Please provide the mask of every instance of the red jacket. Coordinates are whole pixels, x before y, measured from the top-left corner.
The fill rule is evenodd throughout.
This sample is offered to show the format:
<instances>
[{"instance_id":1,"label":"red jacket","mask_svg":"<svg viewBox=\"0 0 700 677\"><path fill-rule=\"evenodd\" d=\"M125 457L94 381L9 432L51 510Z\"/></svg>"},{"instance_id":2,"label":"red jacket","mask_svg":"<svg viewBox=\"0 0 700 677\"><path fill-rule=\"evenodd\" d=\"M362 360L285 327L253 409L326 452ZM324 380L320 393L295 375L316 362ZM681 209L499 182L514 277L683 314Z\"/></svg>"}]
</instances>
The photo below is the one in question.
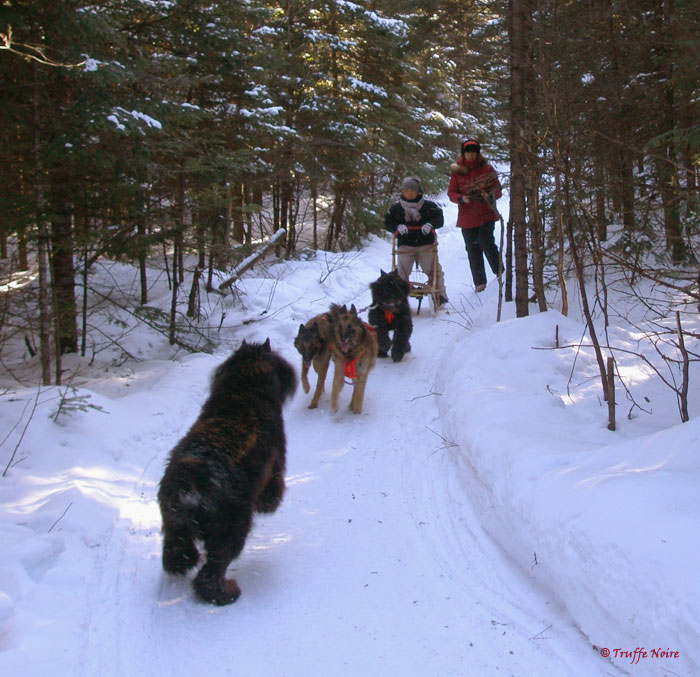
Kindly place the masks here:
<instances>
[{"instance_id":1,"label":"red jacket","mask_svg":"<svg viewBox=\"0 0 700 677\"><path fill-rule=\"evenodd\" d=\"M496 221L499 217L498 213L492 208L487 200L486 195L492 196L494 206L495 200L501 197L501 186L496 173L492 166L480 159L478 159L468 167L461 156L451 167L451 175L447 191L449 199L453 202L458 204L458 211L457 228L475 228L488 221ZM460 195L470 199L466 205L459 202Z\"/></svg>"}]
</instances>

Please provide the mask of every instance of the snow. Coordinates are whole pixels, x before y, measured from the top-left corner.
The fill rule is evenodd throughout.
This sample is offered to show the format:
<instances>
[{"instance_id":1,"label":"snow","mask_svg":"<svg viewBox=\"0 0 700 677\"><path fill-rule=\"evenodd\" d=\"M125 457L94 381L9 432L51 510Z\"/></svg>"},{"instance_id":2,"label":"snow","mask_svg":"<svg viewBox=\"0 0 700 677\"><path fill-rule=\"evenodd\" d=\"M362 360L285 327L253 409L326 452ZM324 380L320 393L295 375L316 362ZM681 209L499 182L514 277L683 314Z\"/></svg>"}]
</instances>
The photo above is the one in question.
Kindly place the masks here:
<instances>
[{"instance_id":1,"label":"snow","mask_svg":"<svg viewBox=\"0 0 700 677\"><path fill-rule=\"evenodd\" d=\"M492 279L484 293L474 294L452 204L445 202L446 227L439 231L441 259L451 302L447 312L415 314L411 353L399 364L380 359L369 378L362 415L348 412L349 386L342 391L339 413L331 415L327 393L315 411L300 387L284 411L288 445L288 494L277 513L258 517L242 555L230 566L244 593L236 604L218 609L194 599L189 581L164 577L160 563L160 519L155 496L168 451L193 423L205 398L210 372L243 340L265 340L298 367L300 359L292 344L299 325L334 302L370 305L368 283L390 267L390 242L370 236L359 253L318 253L306 260L260 264L239 279L234 296L204 296L205 310L222 346L215 354L185 354L142 326L117 337L122 349L136 358L121 363L103 347L92 365L75 357L71 387L3 389L0 417L0 466L8 466L0 497L0 673L8 675L331 675L691 675L700 673L700 627L698 447L700 405L691 372L690 421L680 425L673 393L629 352L617 356L633 397L647 409L628 405L619 388L618 431L609 432L591 351L554 347L578 342L585 333L577 312L566 318L555 310L515 320L513 304L504 304L504 318L496 324L497 284ZM619 321L609 328L612 344L644 350L636 330ZM128 290L137 273L115 262L98 274ZM170 305L164 277L154 280L151 305ZM100 330L115 332L120 322L105 321Z\"/></svg>"},{"instance_id":2,"label":"snow","mask_svg":"<svg viewBox=\"0 0 700 677\"><path fill-rule=\"evenodd\" d=\"M162 124L157 120L142 112L134 110L128 111L120 107L115 107L116 112L108 116L107 119L114 124L120 131L124 131L126 129L125 125L121 123L116 113L132 117L133 119L143 121L148 127L152 127L158 129L162 129Z\"/></svg>"}]
</instances>

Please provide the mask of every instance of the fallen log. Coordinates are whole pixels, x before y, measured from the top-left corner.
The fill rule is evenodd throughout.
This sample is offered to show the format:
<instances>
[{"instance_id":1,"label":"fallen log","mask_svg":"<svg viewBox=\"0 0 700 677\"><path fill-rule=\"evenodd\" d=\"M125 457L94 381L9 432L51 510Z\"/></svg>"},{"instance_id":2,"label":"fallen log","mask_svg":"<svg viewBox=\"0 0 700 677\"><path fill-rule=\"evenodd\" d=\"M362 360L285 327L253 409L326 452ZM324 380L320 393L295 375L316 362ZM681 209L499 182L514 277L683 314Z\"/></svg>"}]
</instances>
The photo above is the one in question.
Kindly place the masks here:
<instances>
[{"instance_id":1,"label":"fallen log","mask_svg":"<svg viewBox=\"0 0 700 677\"><path fill-rule=\"evenodd\" d=\"M286 234L286 229L280 229L272 235L270 239L266 242L257 250L247 257L236 266L231 277L219 284L218 289L223 291L232 285L240 276L254 265L259 259L263 257L270 248L280 243Z\"/></svg>"}]
</instances>

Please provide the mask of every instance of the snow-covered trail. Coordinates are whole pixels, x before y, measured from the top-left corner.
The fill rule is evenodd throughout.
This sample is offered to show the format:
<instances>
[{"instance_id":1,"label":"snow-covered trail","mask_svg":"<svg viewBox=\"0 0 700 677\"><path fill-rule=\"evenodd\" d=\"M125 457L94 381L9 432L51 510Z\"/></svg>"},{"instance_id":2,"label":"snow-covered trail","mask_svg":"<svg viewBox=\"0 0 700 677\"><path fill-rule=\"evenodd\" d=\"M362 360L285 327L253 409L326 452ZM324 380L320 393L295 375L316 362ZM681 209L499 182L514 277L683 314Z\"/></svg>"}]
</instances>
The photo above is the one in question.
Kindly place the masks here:
<instances>
[{"instance_id":1,"label":"snow-covered trail","mask_svg":"<svg viewBox=\"0 0 700 677\"><path fill-rule=\"evenodd\" d=\"M356 417L347 410L351 388L343 388L339 413L331 415L326 393L318 410L307 410L310 397L300 389L285 411L288 446L288 492L278 513L258 518L241 557L229 568L244 592L236 604L222 609L199 603L192 596L189 580L165 579L160 568L160 521L154 496L168 450L186 430L201 407L210 371L221 358L202 356L179 365L165 379L173 398L157 403L143 391L143 411L152 411L152 428L125 432L121 443L143 450L144 472L122 504L121 515L99 553L88 589L83 628L87 640L74 671L84 675L194 674L269 675L487 675L598 674L601 659L555 604L541 596L481 531L463 481L463 457L469 450L452 447L440 424L437 401L450 394L435 392L435 377L445 355L441 348L466 332L465 324L486 325L495 320L496 284L477 297L467 282L468 268L459 233L453 230L442 237L440 255L453 307L468 311L434 314L426 308L415 318L411 352L400 365L381 359L369 379L363 413ZM273 346L297 366L299 359L291 343L299 322L325 308L330 301L368 306L369 289L338 274L333 298L320 301L308 293L292 310L305 318L259 329L272 334ZM389 268L388 246L381 261L374 248L362 264L375 271Z\"/></svg>"}]
</instances>

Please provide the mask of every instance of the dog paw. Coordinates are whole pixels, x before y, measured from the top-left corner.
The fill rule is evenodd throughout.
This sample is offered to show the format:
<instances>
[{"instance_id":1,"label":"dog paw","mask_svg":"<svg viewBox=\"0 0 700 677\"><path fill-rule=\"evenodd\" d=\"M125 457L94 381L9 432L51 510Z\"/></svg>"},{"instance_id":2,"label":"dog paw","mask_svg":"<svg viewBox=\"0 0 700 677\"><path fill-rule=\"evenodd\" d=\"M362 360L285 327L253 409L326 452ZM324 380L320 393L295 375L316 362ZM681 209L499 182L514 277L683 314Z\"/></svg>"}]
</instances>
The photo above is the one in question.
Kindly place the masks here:
<instances>
[{"instance_id":1,"label":"dog paw","mask_svg":"<svg viewBox=\"0 0 700 677\"><path fill-rule=\"evenodd\" d=\"M285 486L280 476L276 476L265 488L258 497L255 506L255 512L270 513L276 511L282 501L285 491Z\"/></svg>"},{"instance_id":2,"label":"dog paw","mask_svg":"<svg viewBox=\"0 0 700 677\"><path fill-rule=\"evenodd\" d=\"M388 352L386 351L379 351L377 355L378 358L384 358L388 357Z\"/></svg>"},{"instance_id":3,"label":"dog paw","mask_svg":"<svg viewBox=\"0 0 700 677\"><path fill-rule=\"evenodd\" d=\"M208 580L201 581L197 579L194 580L193 587L199 598L206 602L220 606L227 605L233 603L240 597L241 593L240 587L234 579L224 579L214 585Z\"/></svg>"},{"instance_id":4,"label":"dog paw","mask_svg":"<svg viewBox=\"0 0 700 677\"><path fill-rule=\"evenodd\" d=\"M174 545L170 542L166 542L163 549L162 558L162 564L165 572L172 575L183 575L193 568L198 564L200 557L199 553L194 546L181 543Z\"/></svg>"}]
</instances>

